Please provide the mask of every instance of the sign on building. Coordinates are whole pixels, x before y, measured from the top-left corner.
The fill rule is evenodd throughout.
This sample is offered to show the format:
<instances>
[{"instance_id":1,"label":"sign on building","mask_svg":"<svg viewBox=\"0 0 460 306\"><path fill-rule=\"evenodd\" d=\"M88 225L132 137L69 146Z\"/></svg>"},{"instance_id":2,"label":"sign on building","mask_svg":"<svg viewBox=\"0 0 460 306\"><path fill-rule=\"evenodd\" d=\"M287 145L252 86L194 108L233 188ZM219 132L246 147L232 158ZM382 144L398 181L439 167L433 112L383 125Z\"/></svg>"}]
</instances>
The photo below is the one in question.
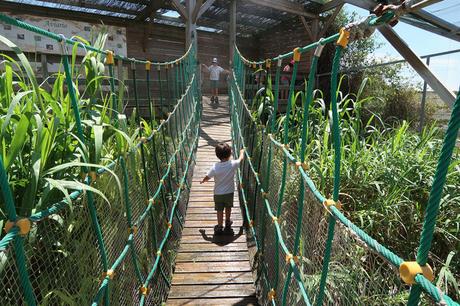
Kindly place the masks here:
<instances>
[{"instance_id":1,"label":"sign on building","mask_svg":"<svg viewBox=\"0 0 460 306\"><path fill-rule=\"evenodd\" d=\"M63 34L66 38L70 38L78 36L88 41L94 41L99 33L104 30L108 33L106 44L104 50L112 50L115 54L127 56L126 37L126 28L108 25L97 24L53 18L33 16L29 15L13 15L11 16L54 33ZM0 35L4 36L16 44L23 52L36 52L48 54L60 54L61 51L59 43L47 37L13 26L0 22ZM84 49L78 49L78 55L85 55ZM8 50L7 46L0 44L0 50Z\"/></svg>"}]
</instances>

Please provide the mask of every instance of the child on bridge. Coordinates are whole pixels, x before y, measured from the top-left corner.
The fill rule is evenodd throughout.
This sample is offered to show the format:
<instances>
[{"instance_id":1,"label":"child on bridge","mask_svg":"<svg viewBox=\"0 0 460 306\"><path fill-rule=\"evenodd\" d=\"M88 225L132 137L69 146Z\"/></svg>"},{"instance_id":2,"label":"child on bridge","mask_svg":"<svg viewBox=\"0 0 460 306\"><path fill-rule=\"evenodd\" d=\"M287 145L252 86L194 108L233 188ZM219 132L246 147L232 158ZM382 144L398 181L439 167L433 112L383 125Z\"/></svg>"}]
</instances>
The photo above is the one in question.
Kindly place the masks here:
<instances>
[{"instance_id":1,"label":"child on bridge","mask_svg":"<svg viewBox=\"0 0 460 306\"><path fill-rule=\"evenodd\" d=\"M218 103L218 87L221 73L225 73L230 74L230 72L229 71L224 69L220 66L218 64L217 58L213 58L211 66L207 66L204 64L201 65L206 68L208 71L210 75L211 90L212 92L211 103L216 102L214 103Z\"/></svg>"},{"instance_id":2,"label":"child on bridge","mask_svg":"<svg viewBox=\"0 0 460 306\"><path fill-rule=\"evenodd\" d=\"M216 156L220 159L220 162L214 164L206 175L199 184L202 184L214 177L215 181L214 190L214 195L215 209L217 212L217 221L218 223L215 227L215 234L218 235L224 232L231 232L231 226L233 222L231 220L231 212L233 205L235 183L234 179L236 170L244 158L244 149L240 150L240 157L236 160L231 160L232 152L231 147L226 143L219 143L215 149ZM226 216L225 227L225 230L223 226L223 215L224 207Z\"/></svg>"}]
</instances>

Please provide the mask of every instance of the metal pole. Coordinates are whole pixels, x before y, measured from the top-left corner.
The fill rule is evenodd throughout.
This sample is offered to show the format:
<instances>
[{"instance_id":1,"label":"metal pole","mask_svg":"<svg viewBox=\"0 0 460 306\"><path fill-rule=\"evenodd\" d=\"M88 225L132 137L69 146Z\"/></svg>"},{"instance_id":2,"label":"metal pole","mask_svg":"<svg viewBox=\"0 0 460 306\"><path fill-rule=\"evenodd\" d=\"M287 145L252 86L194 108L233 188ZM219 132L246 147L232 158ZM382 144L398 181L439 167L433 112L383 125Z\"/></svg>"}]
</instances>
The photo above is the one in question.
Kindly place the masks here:
<instances>
[{"instance_id":1,"label":"metal pole","mask_svg":"<svg viewBox=\"0 0 460 306\"><path fill-rule=\"evenodd\" d=\"M424 127L425 123L425 109L426 101L427 85L428 85L426 81L424 81L422 96L421 104L420 119L419 128L419 132L421 133ZM430 62L430 57L427 57L426 62L427 67L429 66Z\"/></svg>"}]
</instances>

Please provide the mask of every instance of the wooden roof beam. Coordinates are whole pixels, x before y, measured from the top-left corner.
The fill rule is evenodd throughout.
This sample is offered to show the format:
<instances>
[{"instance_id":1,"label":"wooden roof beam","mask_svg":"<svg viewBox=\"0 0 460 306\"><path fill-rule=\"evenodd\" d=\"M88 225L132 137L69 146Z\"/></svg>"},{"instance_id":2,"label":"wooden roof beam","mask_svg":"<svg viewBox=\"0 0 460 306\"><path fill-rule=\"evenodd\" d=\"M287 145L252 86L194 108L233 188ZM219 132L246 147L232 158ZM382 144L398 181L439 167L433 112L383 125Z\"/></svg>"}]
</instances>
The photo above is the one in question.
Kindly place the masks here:
<instances>
[{"instance_id":1,"label":"wooden roof beam","mask_svg":"<svg viewBox=\"0 0 460 306\"><path fill-rule=\"evenodd\" d=\"M182 5L179 0L171 0L171 3L173 6L181 16L184 20L188 20L189 16L189 15L185 6Z\"/></svg>"},{"instance_id":2,"label":"wooden roof beam","mask_svg":"<svg viewBox=\"0 0 460 306\"><path fill-rule=\"evenodd\" d=\"M164 1L162 0L150 0L144 9L136 16L135 21L141 22L145 21L148 17L150 17L160 8L164 5Z\"/></svg>"},{"instance_id":3,"label":"wooden roof beam","mask_svg":"<svg viewBox=\"0 0 460 306\"><path fill-rule=\"evenodd\" d=\"M212 6L214 4L215 0L207 0L203 5L203 0L197 0L196 3L196 5L193 11L192 15L192 19L194 23Z\"/></svg>"},{"instance_id":4,"label":"wooden roof beam","mask_svg":"<svg viewBox=\"0 0 460 306\"><path fill-rule=\"evenodd\" d=\"M324 4L323 4L317 12L319 15L319 13L323 13L333 9L344 4L344 0L333 0L328 2Z\"/></svg>"},{"instance_id":5,"label":"wooden roof beam","mask_svg":"<svg viewBox=\"0 0 460 306\"><path fill-rule=\"evenodd\" d=\"M305 11L304 7L301 4L284 0L249 0L249 2L253 3L260 6L269 7L280 11L284 11L289 13L306 17L314 19L318 18L318 15Z\"/></svg>"}]
</instances>

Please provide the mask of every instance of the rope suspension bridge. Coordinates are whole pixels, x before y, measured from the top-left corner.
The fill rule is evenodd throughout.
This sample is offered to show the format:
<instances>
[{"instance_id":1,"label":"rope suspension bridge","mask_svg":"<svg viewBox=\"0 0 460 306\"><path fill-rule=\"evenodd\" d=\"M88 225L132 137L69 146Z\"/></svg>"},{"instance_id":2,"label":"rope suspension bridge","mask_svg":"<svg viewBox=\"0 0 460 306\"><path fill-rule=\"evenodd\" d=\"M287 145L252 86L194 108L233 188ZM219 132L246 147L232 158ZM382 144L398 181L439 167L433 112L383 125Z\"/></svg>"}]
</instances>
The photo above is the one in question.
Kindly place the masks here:
<instances>
[{"instance_id":1,"label":"rope suspension bridge","mask_svg":"<svg viewBox=\"0 0 460 306\"><path fill-rule=\"evenodd\" d=\"M50 95L36 83L34 73L20 49L5 38L0 39L15 52L32 84L32 90L26 93L10 92L12 100L3 126L10 121L16 132L27 128L16 122L22 111L28 111L36 127L30 127L33 138L13 139L0 159L0 186L6 218L0 246L0 305L104 304L126 305L197 304L225 305L223 295L230 304L321 305L381 305L398 296L401 304L413 305L435 303L443 305L460 305L433 284L434 273L427 263L443 189L460 125L460 96L455 100L426 211L417 258L405 260L368 235L345 216L340 203L341 141L337 101L337 80L341 56L349 41L371 34L373 28L393 21L399 13L390 11L380 16L373 15L361 23L347 26L337 34L277 57L258 62L245 59L235 47L229 91L230 123L212 119L213 108L202 106L195 44L179 59L163 63L127 58L39 28L0 14L1 21L36 33L62 43L62 71L55 80L65 87L59 97L73 115L73 123L56 131L69 138L68 146L74 154L70 161L54 156L56 164L31 183L40 195L25 207L18 202L17 187L11 184L11 168L20 153L13 145L20 142L24 148L30 148L33 141L41 142L46 135L41 129L53 127L52 119L59 116L59 109L42 101ZM209 161L210 146L230 128L234 152L244 147L246 158L237 174L240 205L242 209L241 226L246 229L249 253L243 238L228 241L222 246L193 232L209 223L212 214L204 197L195 177ZM324 45L336 43L331 79L331 130L334 150L333 191L330 199L319 192L309 175L307 147L310 109L313 98L316 67ZM281 130L276 127L282 60L293 58L294 62L288 97L292 102L295 92L295 81L301 55L314 50L304 100L302 122L294 123L291 114L292 103L288 102ZM260 74L263 69L270 80L274 68L273 111L262 124L253 117L250 106L261 84ZM95 62L96 76L86 73L86 90L80 90L74 52L69 52L68 47L87 49L86 63ZM50 204L52 182L62 177L79 182L66 189L58 186L60 200ZM124 116L123 94L127 87L132 93L136 107L131 121ZM226 251L229 256L228 270L210 268ZM141 118L139 102L143 93L148 103L149 122ZM130 79L122 80L114 76L115 61L129 73ZM214 273L210 284L192 280L193 274ZM302 129L301 139L293 142L288 133L295 123ZM118 149L102 149L102 141L108 139L120 145ZM40 106L30 108L20 103L27 95ZM85 98L89 91L100 93L98 97ZM146 77L141 87L138 77L141 71ZM295 145L300 148L298 157L291 148ZM210 132L209 124L223 130ZM354 276L354 283L347 282L349 273ZM218 115L228 118L226 112Z\"/></svg>"}]
</instances>

